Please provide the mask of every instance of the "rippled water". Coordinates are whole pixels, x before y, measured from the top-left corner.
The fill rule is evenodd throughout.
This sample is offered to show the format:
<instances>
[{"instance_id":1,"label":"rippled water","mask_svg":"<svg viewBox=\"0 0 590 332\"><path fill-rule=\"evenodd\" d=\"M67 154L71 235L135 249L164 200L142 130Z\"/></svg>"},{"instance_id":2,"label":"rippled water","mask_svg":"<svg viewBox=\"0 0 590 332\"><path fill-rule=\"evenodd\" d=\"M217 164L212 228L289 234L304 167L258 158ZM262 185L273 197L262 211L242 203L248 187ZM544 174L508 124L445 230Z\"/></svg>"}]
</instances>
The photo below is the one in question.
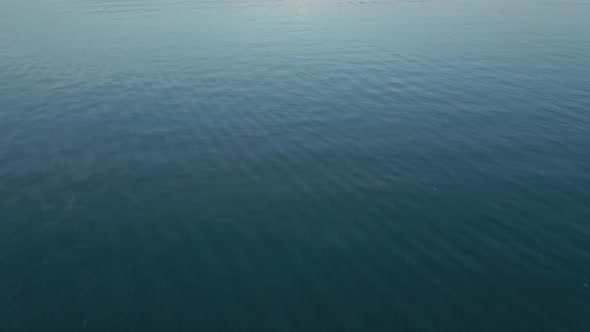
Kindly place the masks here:
<instances>
[{"instance_id":1,"label":"rippled water","mask_svg":"<svg viewBox=\"0 0 590 332\"><path fill-rule=\"evenodd\" d=\"M590 2L542 1L405 1L253 0L0 0L0 330L14 331L584 331L590 329Z\"/></svg>"}]
</instances>

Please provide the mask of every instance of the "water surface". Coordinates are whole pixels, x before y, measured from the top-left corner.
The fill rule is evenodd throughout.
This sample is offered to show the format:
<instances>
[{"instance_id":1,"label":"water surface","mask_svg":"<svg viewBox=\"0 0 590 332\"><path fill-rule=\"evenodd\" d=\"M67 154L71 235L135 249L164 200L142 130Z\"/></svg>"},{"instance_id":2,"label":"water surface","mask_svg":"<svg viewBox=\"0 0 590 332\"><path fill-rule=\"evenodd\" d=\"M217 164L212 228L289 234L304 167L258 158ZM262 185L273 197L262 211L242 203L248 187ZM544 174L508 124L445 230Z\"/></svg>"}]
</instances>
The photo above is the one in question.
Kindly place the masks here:
<instances>
[{"instance_id":1,"label":"water surface","mask_svg":"<svg viewBox=\"0 0 590 332\"><path fill-rule=\"evenodd\" d=\"M2 331L586 331L590 326L590 1L405 1L253 0L0 0L0 324Z\"/></svg>"}]
</instances>

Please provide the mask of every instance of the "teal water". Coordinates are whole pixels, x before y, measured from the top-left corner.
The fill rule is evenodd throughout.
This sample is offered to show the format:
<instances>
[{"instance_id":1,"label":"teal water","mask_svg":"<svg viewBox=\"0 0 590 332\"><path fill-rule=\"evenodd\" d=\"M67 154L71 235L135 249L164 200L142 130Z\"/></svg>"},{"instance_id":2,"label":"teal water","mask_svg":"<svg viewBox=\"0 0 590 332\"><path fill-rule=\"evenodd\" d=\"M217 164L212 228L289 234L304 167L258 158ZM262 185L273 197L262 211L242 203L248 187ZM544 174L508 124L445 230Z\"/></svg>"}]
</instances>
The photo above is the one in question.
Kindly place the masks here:
<instances>
[{"instance_id":1,"label":"teal water","mask_svg":"<svg viewBox=\"0 0 590 332\"><path fill-rule=\"evenodd\" d=\"M590 331L590 1L404 1L252 0L219 1L189 0L0 0L0 331Z\"/></svg>"}]
</instances>

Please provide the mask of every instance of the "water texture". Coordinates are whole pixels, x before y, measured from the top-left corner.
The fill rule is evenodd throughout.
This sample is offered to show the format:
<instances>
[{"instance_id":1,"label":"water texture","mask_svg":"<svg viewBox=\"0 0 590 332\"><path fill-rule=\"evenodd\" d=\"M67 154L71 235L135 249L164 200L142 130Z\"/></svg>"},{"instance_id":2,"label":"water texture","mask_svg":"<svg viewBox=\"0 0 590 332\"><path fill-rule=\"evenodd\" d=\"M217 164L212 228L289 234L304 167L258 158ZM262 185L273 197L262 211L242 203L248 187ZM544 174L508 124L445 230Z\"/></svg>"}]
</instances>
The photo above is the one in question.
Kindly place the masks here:
<instances>
[{"instance_id":1,"label":"water texture","mask_svg":"<svg viewBox=\"0 0 590 332\"><path fill-rule=\"evenodd\" d=\"M590 331L590 1L529 1L129 0L0 0L0 331Z\"/></svg>"}]
</instances>

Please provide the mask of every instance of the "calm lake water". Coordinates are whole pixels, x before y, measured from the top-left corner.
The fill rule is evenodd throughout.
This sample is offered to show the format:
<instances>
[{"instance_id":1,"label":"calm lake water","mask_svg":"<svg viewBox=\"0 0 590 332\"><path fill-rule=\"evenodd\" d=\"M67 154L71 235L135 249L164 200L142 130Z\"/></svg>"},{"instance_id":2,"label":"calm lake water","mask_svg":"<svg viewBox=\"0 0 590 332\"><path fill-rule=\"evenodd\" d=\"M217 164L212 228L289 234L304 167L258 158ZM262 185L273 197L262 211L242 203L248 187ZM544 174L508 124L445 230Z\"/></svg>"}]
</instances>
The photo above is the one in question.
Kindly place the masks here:
<instances>
[{"instance_id":1,"label":"calm lake water","mask_svg":"<svg viewBox=\"0 0 590 332\"><path fill-rule=\"evenodd\" d=\"M590 1L466 1L211 0L0 0L0 331L590 331Z\"/></svg>"}]
</instances>

